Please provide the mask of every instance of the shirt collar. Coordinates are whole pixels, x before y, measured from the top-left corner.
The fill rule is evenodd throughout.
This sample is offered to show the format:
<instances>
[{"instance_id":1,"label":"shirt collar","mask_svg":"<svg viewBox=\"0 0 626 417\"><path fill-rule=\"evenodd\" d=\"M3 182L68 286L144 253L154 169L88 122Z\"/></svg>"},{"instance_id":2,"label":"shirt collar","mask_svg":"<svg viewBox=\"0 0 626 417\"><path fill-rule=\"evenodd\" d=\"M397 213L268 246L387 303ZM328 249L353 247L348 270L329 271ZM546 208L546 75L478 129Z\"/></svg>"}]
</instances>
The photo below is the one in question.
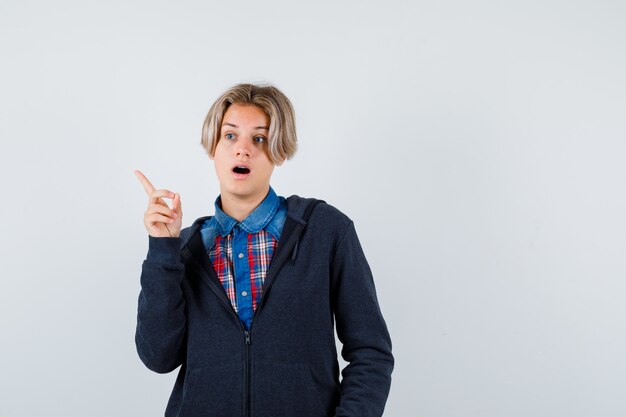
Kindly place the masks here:
<instances>
[{"instance_id":1,"label":"shirt collar","mask_svg":"<svg viewBox=\"0 0 626 417\"><path fill-rule=\"evenodd\" d=\"M221 195L216 198L215 203L215 218L217 222L220 235L224 237L230 233L235 225L239 225L242 229L248 233L256 233L265 228L275 214L279 207L280 203L279 198L270 185L268 193L264 199L243 221L239 222L224 212L221 208Z\"/></svg>"}]
</instances>

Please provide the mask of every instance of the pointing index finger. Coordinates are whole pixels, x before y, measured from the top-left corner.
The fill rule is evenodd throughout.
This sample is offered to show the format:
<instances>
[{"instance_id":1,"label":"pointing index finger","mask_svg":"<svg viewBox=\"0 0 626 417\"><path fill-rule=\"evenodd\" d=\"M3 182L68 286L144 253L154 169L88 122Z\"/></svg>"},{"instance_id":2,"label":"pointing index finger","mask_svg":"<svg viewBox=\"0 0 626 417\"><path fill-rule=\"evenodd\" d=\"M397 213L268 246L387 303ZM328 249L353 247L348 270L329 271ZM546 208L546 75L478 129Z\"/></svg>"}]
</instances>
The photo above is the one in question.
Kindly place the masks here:
<instances>
[{"instance_id":1,"label":"pointing index finger","mask_svg":"<svg viewBox=\"0 0 626 417\"><path fill-rule=\"evenodd\" d=\"M140 170L135 170L134 172L137 177L143 186L143 187L145 191L148 195L149 196L155 188L154 187L144 174L139 171Z\"/></svg>"}]
</instances>

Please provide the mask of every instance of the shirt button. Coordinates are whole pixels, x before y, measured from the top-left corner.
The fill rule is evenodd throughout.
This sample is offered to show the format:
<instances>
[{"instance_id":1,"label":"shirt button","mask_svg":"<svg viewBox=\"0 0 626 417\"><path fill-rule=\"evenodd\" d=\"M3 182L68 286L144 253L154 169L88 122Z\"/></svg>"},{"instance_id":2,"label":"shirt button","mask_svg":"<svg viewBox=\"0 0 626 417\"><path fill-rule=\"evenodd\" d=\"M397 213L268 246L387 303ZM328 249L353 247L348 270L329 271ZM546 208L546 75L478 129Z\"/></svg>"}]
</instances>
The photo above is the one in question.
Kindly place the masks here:
<instances>
[{"instance_id":1,"label":"shirt button","mask_svg":"<svg viewBox=\"0 0 626 417\"><path fill-rule=\"evenodd\" d=\"M244 297L248 295L247 291L242 291L241 295Z\"/></svg>"},{"instance_id":2,"label":"shirt button","mask_svg":"<svg viewBox=\"0 0 626 417\"><path fill-rule=\"evenodd\" d=\"M241 258L245 257L244 256L244 254L243 253L239 253L238 257Z\"/></svg>"}]
</instances>

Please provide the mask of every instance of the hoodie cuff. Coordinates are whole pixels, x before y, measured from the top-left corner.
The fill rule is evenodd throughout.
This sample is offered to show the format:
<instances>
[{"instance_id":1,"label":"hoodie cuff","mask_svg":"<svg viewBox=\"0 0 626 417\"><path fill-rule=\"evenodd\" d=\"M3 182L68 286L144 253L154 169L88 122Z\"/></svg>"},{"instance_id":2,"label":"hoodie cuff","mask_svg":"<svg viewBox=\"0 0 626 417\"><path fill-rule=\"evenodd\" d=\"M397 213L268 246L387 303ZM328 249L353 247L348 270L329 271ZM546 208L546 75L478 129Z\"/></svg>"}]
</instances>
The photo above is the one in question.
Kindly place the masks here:
<instances>
[{"instance_id":1,"label":"hoodie cuff","mask_svg":"<svg viewBox=\"0 0 626 417\"><path fill-rule=\"evenodd\" d=\"M182 242L182 238L178 237L154 237L148 234L149 240L149 247L146 260L154 262L176 264L182 262L181 257L180 250Z\"/></svg>"}]
</instances>

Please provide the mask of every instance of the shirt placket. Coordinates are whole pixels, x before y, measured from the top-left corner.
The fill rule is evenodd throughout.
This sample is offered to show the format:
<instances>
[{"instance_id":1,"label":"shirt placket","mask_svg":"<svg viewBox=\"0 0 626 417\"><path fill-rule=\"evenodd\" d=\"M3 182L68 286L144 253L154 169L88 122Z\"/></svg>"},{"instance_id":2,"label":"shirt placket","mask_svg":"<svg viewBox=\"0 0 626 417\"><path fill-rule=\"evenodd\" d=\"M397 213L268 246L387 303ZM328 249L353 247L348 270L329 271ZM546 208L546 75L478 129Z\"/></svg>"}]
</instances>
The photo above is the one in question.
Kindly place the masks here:
<instances>
[{"instance_id":1,"label":"shirt placket","mask_svg":"<svg viewBox=\"0 0 626 417\"><path fill-rule=\"evenodd\" d=\"M248 234L237 225L233 229L233 259L235 283L235 294L237 299L238 313L241 320L248 330L250 327L251 321L253 314L252 296L251 292L249 260L247 251L248 241Z\"/></svg>"}]
</instances>

